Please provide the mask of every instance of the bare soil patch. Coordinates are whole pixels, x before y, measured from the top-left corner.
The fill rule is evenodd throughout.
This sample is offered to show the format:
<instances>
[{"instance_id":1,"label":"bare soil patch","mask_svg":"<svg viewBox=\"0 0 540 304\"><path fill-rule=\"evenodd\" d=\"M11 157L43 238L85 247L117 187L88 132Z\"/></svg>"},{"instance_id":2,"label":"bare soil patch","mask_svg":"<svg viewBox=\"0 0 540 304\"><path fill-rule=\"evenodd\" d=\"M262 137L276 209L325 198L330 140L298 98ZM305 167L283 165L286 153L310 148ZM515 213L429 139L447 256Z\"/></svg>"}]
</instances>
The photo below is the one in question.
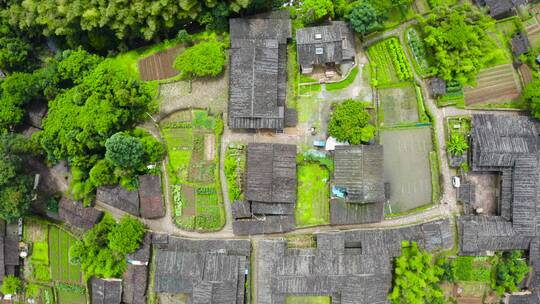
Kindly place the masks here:
<instances>
[{"instance_id":1,"label":"bare soil patch","mask_svg":"<svg viewBox=\"0 0 540 304\"><path fill-rule=\"evenodd\" d=\"M494 173L478 173L468 173L467 178L475 187L475 204L472 206L474 209L481 208L483 209L485 214L490 215L496 215L498 212L499 190L498 188L499 182L499 178L498 174Z\"/></svg>"},{"instance_id":2,"label":"bare soil patch","mask_svg":"<svg viewBox=\"0 0 540 304\"><path fill-rule=\"evenodd\" d=\"M511 64L506 64L482 71L477 78L477 84L474 88L470 87L465 88L465 101L467 105L486 103L502 103L516 100L521 95L521 86L516 72Z\"/></svg>"},{"instance_id":3,"label":"bare soil patch","mask_svg":"<svg viewBox=\"0 0 540 304\"><path fill-rule=\"evenodd\" d=\"M184 217L191 216L195 216L196 214L196 206L195 202L196 198L195 188L186 185L182 185L181 191L185 202L186 202L182 210L182 216Z\"/></svg>"},{"instance_id":4,"label":"bare soil patch","mask_svg":"<svg viewBox=\"0 0 540 304\"><path fill-rule=\"evenodd\" d=\"M138 61L139 70L142 80L147 81L167 79L176 76L180 72L173 67L174 61L176 57L180 52L184 48L180 46L176 46L166 50L158 52L152 55L142 59Z\"/></svg>"},{"instance_id":5,"label":"bare soil patch","mask_svg":"<svg viewBox=\"0 0 540 304\"><path fill-rule=\"evenodd\" d=\"M215 144L215 135L213 134L206 134L204 137L204 147L205 153L204 151L206 161L213 161L215 158L216 151Z\"/></svg>"}]
</instances>

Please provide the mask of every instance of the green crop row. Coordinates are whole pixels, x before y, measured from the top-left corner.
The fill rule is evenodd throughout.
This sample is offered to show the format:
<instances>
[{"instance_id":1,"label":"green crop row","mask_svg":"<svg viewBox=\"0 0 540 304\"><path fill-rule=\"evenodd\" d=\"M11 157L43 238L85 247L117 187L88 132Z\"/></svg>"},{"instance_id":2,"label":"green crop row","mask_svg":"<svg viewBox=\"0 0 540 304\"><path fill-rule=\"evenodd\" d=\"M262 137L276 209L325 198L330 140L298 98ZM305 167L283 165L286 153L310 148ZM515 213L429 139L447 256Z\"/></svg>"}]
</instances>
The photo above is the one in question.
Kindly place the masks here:
<instances>
[{"instance_id":1,"label":"green crop row","mask_svg":"<svg viewBox=\"0 0 540 304\"><path fill-rule=\"evenodd\" d=\"M426 58L426 49L424 44L418 33L415 28L410 28L407 33L408 42L414 57L417 63L419 68L421 69L420 73L425 73L429 67L428 62Z\"/></svg>"},{"instance_id":2,"label":"green crop row","mask_svg":"<svg viewBox=\"0 0 540 304\"><path fill-rule=\"evenodd\" d=\"M386 41L386 44L392 59L393 64L397 75L400 80L412 80L413 76L411 68L407 60L404 52L402 47L397 38L393 37Z\"/></svg>"}]
</instances>

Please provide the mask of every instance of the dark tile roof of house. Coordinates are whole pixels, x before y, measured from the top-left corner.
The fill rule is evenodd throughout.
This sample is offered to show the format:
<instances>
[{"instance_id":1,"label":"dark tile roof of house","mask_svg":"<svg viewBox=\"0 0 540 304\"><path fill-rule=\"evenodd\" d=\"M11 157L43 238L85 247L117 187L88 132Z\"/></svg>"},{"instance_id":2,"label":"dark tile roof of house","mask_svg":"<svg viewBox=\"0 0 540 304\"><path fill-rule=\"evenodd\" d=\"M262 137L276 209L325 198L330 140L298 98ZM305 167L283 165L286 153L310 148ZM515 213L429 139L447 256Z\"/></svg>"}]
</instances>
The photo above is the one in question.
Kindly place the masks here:
<instances>
[{"instance_id":1,"label":"dark tile roof of house","mask_svg":"<svg viewBox=\"0 0 540 304\"><path fill-rule=\"evenodd\" d=\"M435 97L437 96L441 96L445 94L446 94L446 81L438 77L433 77L429 79L429 84L431 91L431 95Z\"/></svg>"},{"instance_id":2,"label":"dark tile roof of house","mask_svg":"<svg viewBox=\"0 0 540 304\"><path fill-rule=\"evenodd\" d=\"M334 155L334 185L338 187L346 190L346 200L350 203L380 203L385 201L385 189L383 179L383 147L380 145L361 145L357 146L337 146Z\"/></svg>"},{"instance_id":3,"label":"dark tile roof of house","mask_svg":"<svg viewBox=\"0 0 540 304\"><path fill-rule=\"evenodd\" d=\"M121 304L122 288L122 281L118 279L104 279L92 277L91 282L91 304Z\"/></svg>"},{"instance_id":4,"label":"dark tile roof of house","mask_svg":"<svg viewBox=\"0 0 540 304\"><path fill-rule=\"evenodd\" d=\"M96 200L126 212L132 215L136 216L140 216L139 207L140 206L139 199L139 195L137 190L129 191L120 186L102 186L97 189Z\"/></svg>"},{"instance_id":5,"label":"dark tile roof of house","mask_svg":"<svg viewBox=\"0 0 540 304\"><path fill-rule=\"evenodd\" d=\"M229 126L233 129L275 129L279 130L284 129L287 69L286 71L287 57L286 43L291 37L291 24L288 14L266 14L251 18L236 18L230 19L231 48L230 65L231 74L229 88Z\"/></svg>"},{"instance_id":6,"label":"dark tile roof of house","mask_svg":"<svg viewBox=\"0 0 540 304\"><path fill-rule=\"evenodd\" d=\"M144 237L140 246L138 250L133 253L127 255L126 257L129 263L130 262L134 261L138 262L143 263L148 263L150 259L151 249L150 247L152 242L152 234L147 232Z\"/></svg>"},{"instance_id":7,"label":"dark tile roof of house","mask_svg":"<svg viewBox=\"0 0 540 304\"><path fill-rule=\"evenodd\" d=\"M490 15L494 18L499 19L515 15L516 11L515 11L518 6L526 4L529 1L525 0L485 0L485 4L489 7L489 11Z\"/></svg>"},{"instance_id":8,"label":"dark tile roof of house","mask_svg":"<svg viewBox=\"0 0 540 304\"><path fill-rule=\"evenodd\" d=\"M471 205L475 203L476 188L474 184L470 183L463 183L457 190L458 200L461 202L466 204Z\"/></svg>"},{"instance_id":9,"label":"dark tile roof of house","mask_svg":"<svg viewBox=\"0 0 540 304\"><path fill-rule=\"evenodd\" d=\"M343 199L330 199L330 214L329 221L330 225L341 225L362 224L379 222L384 219L384 203L360 204L354 204L346 203Z\"/></svg>"},{"instance_id":10,"label":"dark tile roof of house","mask_svg":"<svg viewBox=\"0 0 540 304\"><path fill-rule=\"evenodd\" d=\"M247 218L251 218L252 216L251 207L251 203L247 201L235 201L232 205L231 207L232 215L234 219Z\"/></svg>"},{"instance_id":11,"label":"dark tile roof of house","mask_svg":"<svg viewBox=\"0 0 540 304\"><path fill-rule=\"evenodd\" d=\"M364 304L386 304L388 295L392 285L392 268L393 258L400 255L403 240L416 241L421 247L431 251L442 248L452 248L452 228L449 220L441 220L414 226L383 230L353 230L342 232L327 232L316 235L317 248L289 248L285 239L259 240L256 260L258 267L253 279L257 285L256 298L257 303L283 304L287 295L317 295L330 296L334 299L340 299L341 303Z\"/></svg>"},{"instance_id":12,"label":"dark tile roof of house","mask_svg":"<svg viewBox=\"0 0 540 304\"><path fill-rule=\"evenodd\" d=\"M517 295L512 295L508 296L508 304L540 304L540 293L537 291L534 292L529 294Z\"/></svg>"},{"instance_id":13,"label":"dark tile roof of house","mask_svg":"<svg viewBox=\"0 0 540 304\"><path fill-rule=\"evenodd\" d=\"M144 265L136 265L128 264L127 268L123 275L123 284L122 303L127 304L147 304L146 298L147 300L146 293L148 285L148 266Z\"/></svg>"},{"instance_id":14,"label":"dark tile roof of house","mask_svg":"<svg viewBox=\"0 0 540 304\"><path fill-rule=\"evenodd\" d=\"M295 145L255 143L248 145L247 152L247 169L246 190L245 195L247 200L256 202L277 203L284 203L295 204L297 192L296 189L297 180L296 175L296 155L297 149Z\"/></svg>"},{"instance_id":15,"label":"dark tile roof of house","mask_svg":"<svg viewBox=\"0 0 540 304\"><path fill-rule=\"evenodd\" d=\"M59 209L58 213L61 220L73 226L86 230L90 229L101 220L103 216L103 212L96 209L92 207L84 207L82 203L80 202L73 201L63 196L59 203Z\"/></svg>"},{"instance_id":16,"label":"dark tile roof of house","mask_svg":"<svg viewBox=\"0 0 540 304\"><path fill-rule=\"evenodd\" d=\"M152 219L164 217L165 215L164 205L163 201L161 180L160 176L152 175L143 175L139 177L139 189L140 209L140 213L142 218Z\"/></svg>"},{"instance_id":17,"label":"dark tile roof of house","mask_svg":"<svg viewBox=\"0 0 540 304\"><path fill-rule=\"evenodd\" d=\"M303 69L310 68L314 65L324 65L328 63L332 63L339 64L346 60L354 60L356 54L354 36L346 22L340 21L334 21L329 25L301 28L296 31L297 55L299 64Z\"/></svg>"},{"instance_id":18,"label":"dark tile roof of house","mask_svg":"<svg viewBox=\"0 0 540 304\"><path fill-rule=\"evenodd\" d=\"M205 303L240 304L244 303L245 293L245 274L249 270L250 242L237 240L190 240L173 237L169 237L169 246L158 249L156 255L156 267L154 287L157 293L184 293L189 295L191 303Z\"/></svg>"},{"instance_id":19,"label":"dark tile roof of house","mask_svg":"<svg viewBox=\"0 0 540 304\"><path fill-rule=\"evenodd\" d=\"M526 34L522 32L519 32L512 37L511 42L512 47L512 51L515 57L519 57L521 55L526 53L531 49L531 45L528 38Z\"/></svg>"},{"instance_id":20,"label":"dark tile roof of house","mask_svg":"<svg viewBox=\"0 0 540 304\"><path fill-rule=\"evenodd\" d=\"M281 233L293 231L296 227L294 215L264 215L246 219L237 219L232 223L233 227L233 233L236 235L249 235L262 234Z\"/></svg>"}]
</instances>

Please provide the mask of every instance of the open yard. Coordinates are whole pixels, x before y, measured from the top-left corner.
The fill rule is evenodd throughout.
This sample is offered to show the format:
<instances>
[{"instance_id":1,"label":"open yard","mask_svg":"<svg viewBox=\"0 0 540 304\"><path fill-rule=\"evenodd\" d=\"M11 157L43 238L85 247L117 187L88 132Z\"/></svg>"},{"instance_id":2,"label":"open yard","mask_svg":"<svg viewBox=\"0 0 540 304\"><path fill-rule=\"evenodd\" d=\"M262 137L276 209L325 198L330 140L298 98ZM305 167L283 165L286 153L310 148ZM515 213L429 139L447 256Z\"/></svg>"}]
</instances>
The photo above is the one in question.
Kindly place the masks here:
<instances>
[{"instance_id":1,"label":"open yard","mask_svg":"<svg viewBox=\"0 0 540 304\"><path fill-rule=\"evenodd\" d=\"M418 128L387 130L381 131L381 143L384 147L384 181L390 183L390 198L387 213L398 213L405 212L432 202L432 183L429 154L433 149L431 134L431 128L427 127Z\"/></svg>"},{"instance_id":2,"label":"open yard","mask_svg":"<svg viewBox=\"0 0 540 304\"><path fill-rule=\"evenodd\" d=\"M528 20L524 21L524 25L529 39L534 49L540 47L540 4L535 4L530 10L532 17Z\"/></svg>"},{"instance_id":3,"label":"open yard","mask_svg":"<svg viewBox=\"0 0 540 304\"><path fill-rule=\"evenodd\" d=\"M383 126L390 126L399 124L416 123L419 121L419 117L417 97L415 88L411 83L410 85L397 87L381 89L379 91L379 96L381 107L380 106L379 120Z\"/></svg>"},{"instance_id":4,"label":"open yard","mask_svg":"<svg viewBox=\"0 0 540 304\"><path fill-rule=\"evenodd\" d=\"M477 76L477 84L474 88L469 87L465 88L465 101L466 105L489 104L507 103L516 100L521 95L521 87L518 75L511 64L505 64L484 70Z\"/></svg>"},{"instance_id":5,"label":"open yard","mask_svg":"<svg viewBox=\"0 0 540 304\"><path fill-rule=\"evenodd\" d=\"M329 188L328 183L330 174L326 168L316 163L304 163L298 166L298 198L295 211L296 225L300 227L328 224L329 216Z\"/></svg>"},{"instance_id":6,"label":"open yard","mask_svg":"<svg viewBox=\"0 0 540 304\"><path fill-rule=\"evenodd\" d=\"M80 267L69 262L69 249L72 244L76 242L76 239L64 231L54 226L49 226L49 249L51 272L51 276L53 281L77 285L82 284L82 277Z\"/></svg>"},{"instance_id":7,"label":"open yard","mask_svg":"<svg viewBox=\"0 0 540 304\"><path fill-rule=\"evenodd\" d=\"M217 132L220 128L221 122L220 118L213 117L203 110L188 110L175 113L162 121L160 125L162 134L167 146L169 160L167 167L170 182L172 187L171 192L173 196L175 221L182 229L208 231L219 230L224 224L225 218L218 175L219 165L218 151L220 141L219 136L221 131Z\"/></svg>"}]
</instances>

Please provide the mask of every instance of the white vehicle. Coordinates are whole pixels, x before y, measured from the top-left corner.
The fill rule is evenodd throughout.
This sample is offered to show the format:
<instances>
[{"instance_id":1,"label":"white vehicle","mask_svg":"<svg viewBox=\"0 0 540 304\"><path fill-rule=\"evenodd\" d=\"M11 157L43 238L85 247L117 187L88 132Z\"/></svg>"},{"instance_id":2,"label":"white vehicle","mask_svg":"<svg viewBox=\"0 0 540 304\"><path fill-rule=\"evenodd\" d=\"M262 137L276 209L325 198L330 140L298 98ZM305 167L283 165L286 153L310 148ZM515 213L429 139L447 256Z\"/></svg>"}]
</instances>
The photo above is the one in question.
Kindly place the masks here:
<instances>
[{"instance_id":1,"label":"white vehicle","mask_svg":"<svg viewBox=\"0 0 540 304\"><path fill-rule=\"evenodd\" d=\"M452 176L452 184L455 188L459 188L460 186L460 178L458 176L454 176L453 178Z\"/></svg>"}]
</instances>

